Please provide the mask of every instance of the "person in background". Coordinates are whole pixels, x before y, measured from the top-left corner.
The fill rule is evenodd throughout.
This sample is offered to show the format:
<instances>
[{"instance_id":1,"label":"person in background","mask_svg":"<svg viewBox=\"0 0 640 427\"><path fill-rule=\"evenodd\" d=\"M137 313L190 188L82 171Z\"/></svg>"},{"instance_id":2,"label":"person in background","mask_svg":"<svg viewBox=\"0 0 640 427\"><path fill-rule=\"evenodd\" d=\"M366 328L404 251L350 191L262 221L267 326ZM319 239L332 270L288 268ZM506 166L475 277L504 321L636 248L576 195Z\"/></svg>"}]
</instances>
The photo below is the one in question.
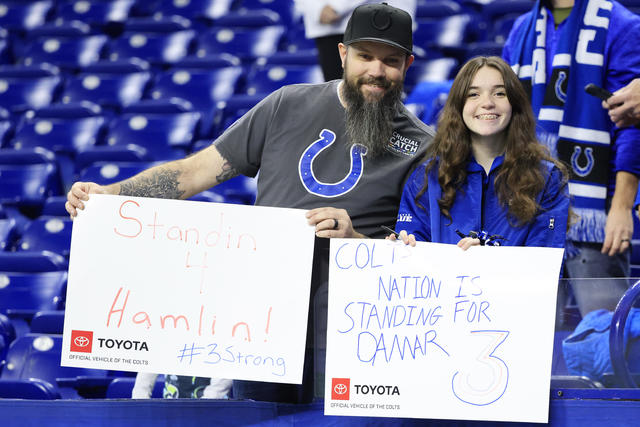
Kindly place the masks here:
<instances>
[{"instance_id":1,"label":"person in background","mask_svg":"<svg viewBox=\"0 0 640 427\"><path fill-rule=\"evenodd\" d=\"M640 123L640 78L636 78L624 87L618 90L607 100L602 102L603 108L607 109L611 121L619 128L634 126Z\"/></svg>"},{"instance_id":2,"label":"person in background","mask_svg":"<svg viewBox=\"0 0 640 427\"><path fill-rule=\"evenodd\" d=\"M239 381L233 381L233 398L295 403L309 402L316 396L324 396L324 353L326 344L327 289L329 257L329 238L384 237L381 225L394 226L404 181L411 170L418 164L433 136L433 130L416 118L401 102L404 77L413 60L412 19L406 11L384 4L365 4L354 9L342 41L338 46L344 69L343 79L319 84L302 84L286 86L268 96L230 127L210 146L187 158L155 166L129 179L107 186L84 182L75 182L67 196L66 210L74 218L92 193L147 197L185 199L237 175L258 176L256 205L306 209L309 224L315 227L317 237L314 252L306 351L302 385Z\"/></svg>"},{"instance_id":3,"label":"person in background","mask_svg":"<svg viewBox=\"0 0 640 427\"><path fill-rule=\"evenodd\" d=\"M613 0L537 0L530 12L517 18L504 46L503 57L518 75L530 97L538 128L538 139L550 149L552 154L571 167L569 186L573 210L577 215L577 221L570 227L564 265L565 276L572 279L572 289L582 316L596 309L613 310L630 283L626 280L613 280L609 278L625 278L630 276L630 242L633 231L632 209L640 175L640 130L632 127L618 128L611 121L600 99L585 93L585 87L589 82L614 92L629 84L640 72L640 18ZM584 278L607 278L602 280L578 280Z\"/></svg>"},{"instance_id":4,"label":"person in background","mask_svg":"<svg viewBox=\"0 0 640 427\"><path fill-rule=\"evenodd\" d=\"M361 5L378 3L370 0L294 0L297 8L303 15L306 39L314 39L318 53L318 61L322 69L325 81L335 80L341 78L343 72L341 59L337 47L342 41L349 17L355 8ZM414 19L416 8L416 0L387 0L388 4L408 12Z\"/></svg>"},{"instance_id":5,"label":"person in background","mask_svg":"<svg viewBox=\"0 0 640 427\"><path fill-rule=\"evenodd\" d=\"M464 250L474 245L535 246L564 247L569 209L566 168L551 157L546 148L536 140L534 117L524 89L514 72L500 57L476 57L468 61L457 74L439 120L434 142L428 149L426 162L414 171L404 187L396 229L405 244L415 245L416 240L440 243L456 244ZM393 233L388 239L395 240Z\"/></svg>"}]
</instances>

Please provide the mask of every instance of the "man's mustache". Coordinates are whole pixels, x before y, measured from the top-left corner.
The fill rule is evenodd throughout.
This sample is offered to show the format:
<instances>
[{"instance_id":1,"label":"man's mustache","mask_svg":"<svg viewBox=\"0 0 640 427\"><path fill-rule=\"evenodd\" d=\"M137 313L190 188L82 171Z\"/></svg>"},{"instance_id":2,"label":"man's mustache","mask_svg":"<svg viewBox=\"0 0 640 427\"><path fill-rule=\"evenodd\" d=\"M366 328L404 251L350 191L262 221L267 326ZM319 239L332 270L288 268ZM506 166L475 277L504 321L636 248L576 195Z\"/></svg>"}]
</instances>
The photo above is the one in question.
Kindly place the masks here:
<instances>
[{"instance_id":1,"label":"man's mustache","mask_svg":"<svg viewBox=\"0 0 640 427\"><path fill-rule=\"evenodd\" d=\"M369 85L375 85L381 87L385 89L389 89L391 86L391 81L383 77L371 78L373 77L364 78L366 77L362 77L357 80L358 87L359 87L366 84Z\"/></svg>"}]
</instances>

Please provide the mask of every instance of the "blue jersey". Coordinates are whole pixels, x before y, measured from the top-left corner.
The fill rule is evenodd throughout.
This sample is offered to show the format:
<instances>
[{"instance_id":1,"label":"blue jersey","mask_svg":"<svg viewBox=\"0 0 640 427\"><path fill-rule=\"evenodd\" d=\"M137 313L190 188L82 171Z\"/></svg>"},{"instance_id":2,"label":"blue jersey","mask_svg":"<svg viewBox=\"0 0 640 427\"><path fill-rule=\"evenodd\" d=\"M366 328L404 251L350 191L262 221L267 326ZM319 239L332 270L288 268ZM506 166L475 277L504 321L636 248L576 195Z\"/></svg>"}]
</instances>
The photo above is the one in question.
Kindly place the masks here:
<instances>
[{"instance_id":1,"label":"blue jersey","mask_svg":"<svg viewBox=\"0 0 640 427\"><path fill-rule=\"evenodd\" d=\"M536 199L540 207L540 211L532 221L521 226L514 225L515 220L509 217L506 207L501 206L496 193L495 178L505 158L501 156L495 159L488 174L473 158L467 166L467 178L462 188L457 191L455 200L450 212L452 221L441 214L437 200L441 198L441 188L438 182L435 168L430 171L428 188L419 198L416 204L416 196L423 187L425 179L425 163L416 169L406 183L402 197L396 228L397 232L404 230L415 235L417 240L430 242L455 244L462 238L456 233L456 229L467 235L471 231L485 231L491 235L499 235L505 237L500 243L505 246L523 246L564 247L567 225L569 202L567 187L562 181L562 173L550 162L543 162L545 172L547 176L545 187Z\"/></svg>"}]
</instances>

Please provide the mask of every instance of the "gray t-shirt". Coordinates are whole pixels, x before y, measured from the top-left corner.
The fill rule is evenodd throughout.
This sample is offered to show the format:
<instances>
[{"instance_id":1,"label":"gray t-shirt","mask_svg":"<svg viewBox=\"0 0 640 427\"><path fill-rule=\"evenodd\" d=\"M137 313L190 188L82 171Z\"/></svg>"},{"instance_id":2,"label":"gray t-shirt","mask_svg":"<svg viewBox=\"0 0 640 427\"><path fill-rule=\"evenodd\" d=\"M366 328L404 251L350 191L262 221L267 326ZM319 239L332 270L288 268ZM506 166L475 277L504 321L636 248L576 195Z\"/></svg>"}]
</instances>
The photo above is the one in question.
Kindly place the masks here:
<instances>
[{"instance_id":1,"label":"gray t-shirt","mask_svg":"<svg viewBox=\"0 0 640 427\"><path fill-rule=\"evenodd\" d=\"M321 84L303 84L286 86L268 96L229 128L215 143L222 156L229 161L238 172L248 176L255 176L260 170L256 205L308 209L326 206L346 209L351 218L355 230L371 237L380 237L386 234L379 225L394 226L404 182L409 172L423 157L426 148L435 133L404 107L394 120L394 133L384 153L372 159L360 153L359 149L348 142L345 127L345 110L338 98L338 80Z\"/></svg>"}]
</instances>

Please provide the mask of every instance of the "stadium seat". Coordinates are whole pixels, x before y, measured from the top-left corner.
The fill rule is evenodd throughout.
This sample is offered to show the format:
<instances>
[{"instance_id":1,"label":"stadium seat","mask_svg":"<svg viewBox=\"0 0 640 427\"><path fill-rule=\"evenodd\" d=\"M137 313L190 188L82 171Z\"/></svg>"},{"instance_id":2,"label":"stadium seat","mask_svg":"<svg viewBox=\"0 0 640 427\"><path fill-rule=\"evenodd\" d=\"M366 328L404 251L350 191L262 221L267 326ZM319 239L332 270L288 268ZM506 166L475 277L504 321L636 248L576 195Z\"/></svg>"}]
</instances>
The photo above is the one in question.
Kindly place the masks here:
<instances>
[{"instance_id":1,"label":"stadium seat","mask_svg":"<svg viewBox=\"0 0 640 427\"><path fill-rule=\"evenodd\" d=\"M67 272L63 270L59 271L35 272L20 272L0 270L0 313L6 314L10 312L23 311L28 311L32 315L41 310L57 310L61 301L64 299L62 293L65 288L67 277Z\"/></svg>"},{"instance_id":2,"label":"stadium seat","mask_svg":"<svg viewBox=\"0 0 640 427\"><path fill-rule=\"evenodd\" d=\"M469 41L470 28L472 21L470 15L466 14L459 14L450 16L443 18L426 18L416 19L415 23L417 27L414 32L413 37L414 45L425 49L428 56L430 51L443 52L443 53L454 52L463 46L465 42Z\"/></svg>"},{"instance_id":3,"label":"stadium seat","mask_svg":"<svg viewBox=\"0 0 640 427\"><path fill-rule=\"evenodd\" d=\"M416 5L416 13L415 15L416 19L423 18L439 18L464 13L463 9L459 2L448 0L428 0L430 1L420 2Z\"/></svg>"},{"instance_id":4,"label":"stadium seat","mask_svg":"<svg viewBox=\"0 0 640 427\"><path fill-rule=\"evenodd\" d=\"M58 8L55 20L64 22L79 21L86 23L92 27L108 31L109 25L122 24L129 16L135 0L105 0L97 1L75 0L73 1L61 2Z\"/></svg>"},{"instance_id":5,"label":"stadium seat","mask_svg":"<svg viewBox=\"0 0 640 427\"><path fill-rule=\"evenodd\" d=\"M65 188L69 189L74 179L74 161L76 154L99 143L103 137L106 121L99 106L87 101L77 103L55 104L38 110L33 114L29 113L20 123L10 144L13 148L20 149L42 147L51 151L55 154Z\"/></svg>"},{"instance_id":6,"label":"stadium seat","mask_svg":"<svg viewBox=\"0 0 640 427\"><path fill-rule=\"evenodd\" d=\"M37 379L48 382L53 388L58 390L64 399L76 399L82 397L82 389L83 385L103 386L103 395L112 379L108 377L108 371L95 369L67 367L60 366L62 347L62 336L51 334L34 334L30 333L16 339L12 344L7 355L6 364L0 375L0 379L16 380Z\"/></svg>"},{"instance_id":7,"label":"stadium seat","mask_svg":"<svg viewBox=\"0 0 640 427\"><path fill-rule=\"evenodd\" d=\"M4 1L0 4L0 26L12 32L22 33L28 30L42 25L46 22L48 15L52 12L54 3L53 1L47 0L28 2L16 0Z\"/></svg>"},{"instance_id":8,"label":"stadium seat","mask_svg":"<svg viewBox=\"0 0 640 427\"><path fill-rule=\"evenodd\" d=\"M78 75L68 76L61 98L63 103L90 101L99 105L109 113L120 112L122 108L134 102L140 101L143 97L151 77L148 63L138 58L131 58L118 61L100 61L83 68Z\"/></svg>"},{"instance_id":9,"label":"stadium seat","mask_svg":"<svg viewBox=\"0 0 640 427\"><path fill-rule=\"evenodd\" d=\"M257 192L257 179L248 177L241 175L239 175L217 185L210 190L224 197L225 202L230 203L250 205L254 204Z\"/></svg>"},{"instance_id":10,"label":"stadium seat","mask_svg":"<svg viewBox=\"0 0 640 427\"><path fill-rule=\"evenodd\" d=\"M37 148L33 149L0 149L0 177L0 203L6 206L13 205L33 209L41 209L45 199L50 196L62 194L62 185L54 154L46 149Z\"/></svg>"},{"instance_id":11,"label":"stadium seat","mask_svg":"<svg viewBox=\"0 0 640 427\"><path fill-rule=\"evenodd\" d=\"M291 25L287 30L283 42L282 41L284 51L293 53L303 51L316 50L316 45L315 40L306 38L305 28L303 24Z\"/></svg>"},{"instance_id":12,"label":"stadium seat","mask_svg":"<svg viewBox=\"0 0 640 427\"><path fill-rule=\"evenodd\" d=\"M47 272L54 272L65 271L68 267L68 261L61 255L46 251L38 252L12 252L0 251L0 272L40 273Z\"/></svg>"},{"instance_id":13,"label":"stadium seat","mask_svg":"<svg viewBox=\"0 0 640 427\"><path fill-rule=\"evenodd\" d=\"M268 65L259 67L252 71L249 77L246 91L248 95L262 94L266 95L285 85L300 83L319 83L324 82L322 71L319 65Z\"/></svg>"},{"instance_id":14,"label":"stadium seat","mask_svg":"<svg viewBox=\"0 0 640 427\"><path fill-rule=\"evenodd\" d=\"M267 57L258 58L255 63L256 66L275 65L314 65L318 64L318 53L314 43L312 43L311 47L306 47L298 49L297 46L294 50L278 51Z\"/></svg>"},{"instance_id":15,"label":"stadium seat","mask_svg":"<svg viewBox=\"0 0 640 427\"><path fill-rule=\"evenodd\" d=\"M263 9L250 9L242 8L225 14L216 19L214 23L215 27L240 28L255 28L279 25L285 25L278 13L272 10L261 8Z\"/></svg>"},{"instance_id":16,"label":"stadium seat","mask_svg":"<svg viewBox=\"0 0 640 427\"><path fill-rule=\"evenodd\" d=\"M201 113L193 111L185 111L192 108L189 103L185 103L181 100L160 100L159 102L147 101L132 104L124 109L123 114L114 118L110 123L106 140L108 146L125 148L129 143L145 148L154 160L164 160L175 159L183 157L189 149L194 139L198 135ZM178 107L185 104L185 107Z\"/></svg>"},{"instance_id":17,"label":"stadium seat","mask_svg":"<svg viewBox=\"0 0 640 427\"><path fill-rule=\"evenodd\" d=\"M37 109L49 105L54 101L61 86L62 78L61 80L59 69L49 64L39 64L31 66L11 65L0 66L0 106L6 109L15 117L30 109Z\"/></svg>"},{"instance_id":18,"label":"stadium seat","mask_svg":"<svg viewBox=\"0 0 640 427\"><path fill-rule=\"evenodd\" d=\"M47 400L61 399L61 396L57 389L50 384L48 382L36 379L12 380L0 379L0 398L11 399Z\"/></svg>"},{"instance_id":19,"label":"stadium seat","mask_svg":"<svg viewBox=\"0 0 640 427\"><path fill-rule=\"evenodd\" d=\"M24 251L43 251L45 250L60 254L68 258L70 252L72 225L72 221L70 217L48 216L42 215L32 221L20 237L17 246L17 250Z\"/></svg>"},{"instance_id":20,"label":"stadium seat","mask_svg":"<svg viewBox=\"0 0 640 427\"><path fill-rule=\"evenodd\" d=\"M146 162L98 162L88 166L80 174L80 180L83 181L95 182L102 185L106 185L120 181L129 178L146 169L153 166L156 163Z\"/></svg>"},{"instance_id":21,"label":"stadium seat","mask_svg":"<svg viewBox=\"0 0 640 427\"><path fill-rule=\"evenodd\" d=\"M218 112L215 119L216 127L216 136L221 134L229 126L257 104L264 98L264 94L249 95L243 94L239 94L231 97L225 101L220 102L218 105Z\"/></svg>"},{"instance_id":22,"label":"stadium seat","mask_svg":"<svg viewBox=\"0 0 640 427\"><path fill-rule=\"evenodd\" d=\"M224 203L226 202L225 197L211 190L206 190L202 192L195 195L187 200L205 202Z\"/></svg>"},{"instance_id":23,"label":"stadium seat","mask_svg":"<svg viewBox=\"0 0 640 427\"><path fill-rule=\"evenodd\" d=\"M208 67L204 68L190 68L181 63L167 72L159 75L151 91L151 98L156 99L169 99L175 97L179 97L190 102L195 110L200 112L203 119L200 131L200 136L212 136L213 121L217 103L225 100L232 96L243 74L242 66L232 66L217 68Z\"/></svg>"},{"instance_id":24,"label":"stadium seat","mask_svg":"<svg viewBox=\"0 0 640 427\"><path fill-rule=\"evenodd\" d=\"M198 38L196 54L200 57L214 54L225 53L229 53L238 57L246 64L253 62L256 58L263 57L268 57L277 51L285 32L284 27L279 25L274 25L256 28L224 27L215 27L200 34Z\"/></svg>"},{"instance_id":25,"label":"stadium seat","mask_svg":"<svg viewBox=\"0 0 640 427\"><path fill-rule=\"evenodd\" d=\"M48 63L53 64L66 70L75 71L80 68L95 62L101 59L106 44L108 39L106 35L99 34L76 37L40 37L34 40L25 46L25 51L20 61L26 65Z\"/></svg>"},{"instance_id":26,"label":"stadium seat","mask_svg":"<svg viewBox=\"0 0 640 427\"><path fill-rule=\"evenodd\" d=\"M35 313L30 324L30 329L31 333L50 334L63 334L64 326L64 318L65 310L43 310Z\"/></svg>"},{"instance_id":27,"label":"stadium seat","mask_svg":"<svg viewBox=\"0 0 640 427\"><path fill-rule=\"evenodd\" d=\"M164 67L178 62L191 53L192 47L196 33L191 27L191 23L185 18L177 16L173 16L166 18L133 18L126 21L123 34L111 42L108 56L110 60L117 60L137 57L145 60L156 67Z\"/></svg>"},{"instance_id":28,"label":"stadium seat","mask_svg":"<svg viewBox=\"0 0 640 427\"><path fill-rule=\"evenodd\" d=\"M415 60L413 64L409 67L406 74L404 83L405 91L409 93L418 83L425 81L430 81L439 82L453 79L456 75L459 63L455 58L439 58L430 60Z\"/></svg>"},{"instance_id":29,"label":"stadium seat","mask_svg":"<svg viewBox=\"0 0 640 427\"><path fill-rule=\"evenodd\" d=\"M478 42L470 43L464 47L464 62L476 56L501 56L504 43L491 41L485 41L483 42Z\"/></svg>"},{"instance_id":30,"label":"stadium seat","mask_svg":"<svg viewBox=\"0 0 640 427\"><path fill-rule=\"evenodd\" d=\"M431 126L435 126L440 112L444 105L448 96L453 80L445 81L423 81L417 84L406 99L405 104L421 104L425 107L420 117L422 121Z\"/></svg>"},{"instance_id":31,"label":"stadium seat","mask_svg":"<svg viewBox=\"0 0 640 427\"><path fill-rule=\"evenodd\" d=\"M13 243L17 236L16 220L12 218L0 218L0 251L9 250L13 245Z\"/></svg>"},{"instance_id":32,"label":"stadium seat","mask_svg":"<svg viewBox=\"0 0 640 427\"><path fill-rule=\"evenodd\" d=\"M131 377L122 377L113 379L107 388L106 395L106 399L127 399L131 398L133 389L135 382L135 378ZM163 398L164 380L164 376L158 376L151 394L151 398Z\"/></svg>"},{"instance_id":33,"label":"stadium seat","mask_svg":"<svg viewBox=\"0 0 640 427\"><path fill-rule=\"evenodd\" d=\"M301 23L301 17L297 12L293 1L262 0L240 0L238 10L241 11L247 11L265 9L272 11L278 14L280 20L285 26L289 27L297 23Z\"/></svg>"},{"instance_id":34,"label":"stadium seat","mask_svg":"<svg viewBox=\"0 0 640 427\"><path fill-rule=\"evenodd\" d=\"M0 366L4 360L5 360L9 345L14 341L17 335L16 334L15 328L10 319L4 314L0 314L0 338L1 342L4 347L0 351ZM1 365L0 368L1 371Z\"/></svg>"},{"instance_id":35,"label":"stadium seat","mask_svg":"<svg viewBox=\"0 0 640 427\"><path fill-rule=\"evenodd\" d=\"M68 214L65 208L65 204L67 199L65 194L60 196L52 196L47 198L44 202L42 210L41 215L54 216L61 216L66 217Z\"/></svg>"},{"instance_id":36,"label":"stadium seat","mask_svg":"<svg viewBox=\"0 0 640 427\"><path fill-rule=\"evenodd\" d=\"M187 1L161 0L158 5L154 14L155 17L180 16L187 18L192 21L200 20L208 23L226 14L231 10L234 0L193 0Z\"/></svg>"}]
</instances>

